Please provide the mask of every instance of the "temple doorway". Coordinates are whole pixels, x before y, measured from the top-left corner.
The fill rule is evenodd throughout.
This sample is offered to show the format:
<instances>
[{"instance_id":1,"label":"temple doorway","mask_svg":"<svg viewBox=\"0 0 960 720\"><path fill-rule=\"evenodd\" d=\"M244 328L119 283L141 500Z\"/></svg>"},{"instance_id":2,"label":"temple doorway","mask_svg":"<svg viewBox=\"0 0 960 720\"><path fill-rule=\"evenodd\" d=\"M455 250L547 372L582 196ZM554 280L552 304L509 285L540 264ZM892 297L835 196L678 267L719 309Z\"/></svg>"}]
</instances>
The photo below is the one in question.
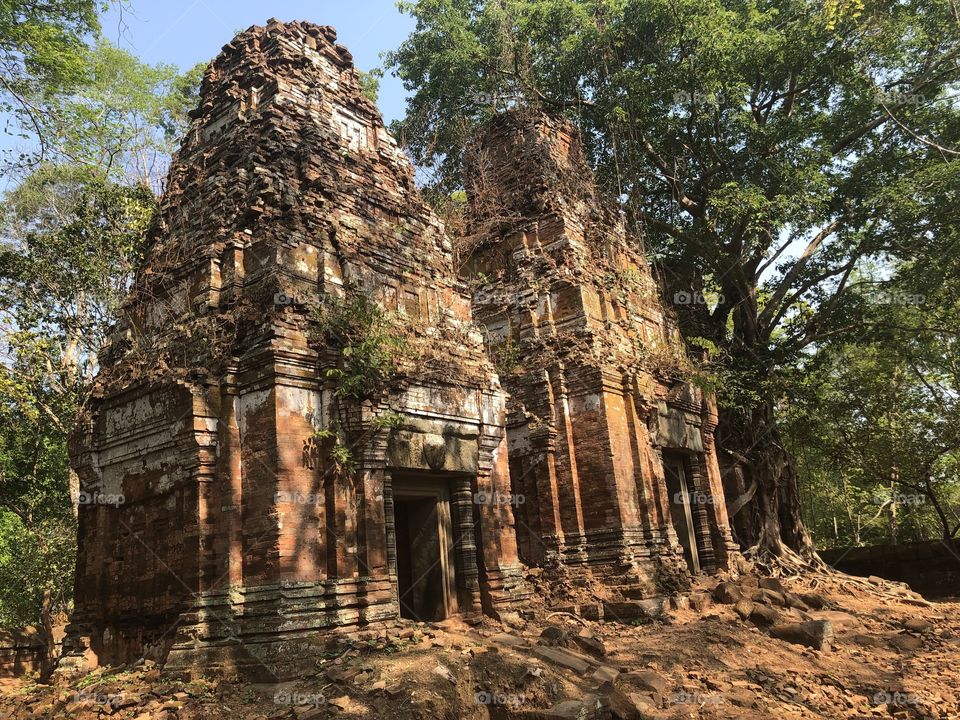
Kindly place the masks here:
<instances>
[{"instance_id":1,"label":"temple doorway","mask_svg":"<svg viewBox=\"0 0 960 720\"><path fill-rule=\"evenodd\" d=\"M397 591L401 617L419 621L438 621L458 612L452 526L448 485L444 480L428 478L395 478L393 485L393 504L397 575Z\"/></svg>"},{"instance_id":2,"label":"temple doorway","mask_svg":"<svg viewBox=\"0 0 960 720\"><path fill-rule=\"evenodd\" d=\"M696 574L701 571L697 540L697 527L694 521L693 501L694 491L689 482L689 475L686 468L686 457L680 453L664 453L663 461L669 495L671 518L688 567L691 573Z\"/></svg>"}]
</instances>

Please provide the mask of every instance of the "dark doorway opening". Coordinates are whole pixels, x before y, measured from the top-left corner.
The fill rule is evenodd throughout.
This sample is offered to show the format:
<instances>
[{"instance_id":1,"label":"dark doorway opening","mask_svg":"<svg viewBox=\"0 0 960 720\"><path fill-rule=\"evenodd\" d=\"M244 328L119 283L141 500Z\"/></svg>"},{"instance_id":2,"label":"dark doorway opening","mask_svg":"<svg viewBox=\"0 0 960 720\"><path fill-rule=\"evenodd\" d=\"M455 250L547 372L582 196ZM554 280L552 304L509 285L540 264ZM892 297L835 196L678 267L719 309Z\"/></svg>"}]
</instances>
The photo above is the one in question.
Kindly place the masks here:
<instances>
[{"instance_id":1,"label":"dark doorway opening","mask_svg":"<svg viewBox=\"0 0 960 720\"><path fill-rule=\"evenodd\" d=\"M664 467L670 503L671 518L689 570L695 574L701 572L701 567L697 543L697 533L692 504L694 489L690 486L685 457L681 454L664 453Z\"/></svg>"},{"instance_id":2,"label":"dark doorway opening","mask_svg":"<svg viewBox=\"0 0 960 720\"><path fill-rule=\"evenodd\" d=\"M437 480L401 480L394 481L394 524L397 567L397 590L401 617L421 621L434 621L441 620L457 612L457 606L452 529L448 489L445 482Z\"/></svg>"}]
</instances>

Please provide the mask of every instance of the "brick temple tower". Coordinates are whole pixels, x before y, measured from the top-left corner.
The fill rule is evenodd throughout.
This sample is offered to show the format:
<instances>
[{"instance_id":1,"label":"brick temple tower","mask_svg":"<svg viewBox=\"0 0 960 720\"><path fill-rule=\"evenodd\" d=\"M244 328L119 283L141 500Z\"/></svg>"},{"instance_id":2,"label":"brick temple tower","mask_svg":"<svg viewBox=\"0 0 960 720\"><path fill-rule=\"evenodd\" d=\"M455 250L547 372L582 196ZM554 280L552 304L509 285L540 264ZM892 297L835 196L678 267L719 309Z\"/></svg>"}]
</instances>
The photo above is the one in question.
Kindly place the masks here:
<instances>
[{"instance_id":1,"label":"brick temple tower","mask_svg":"<svg viewBox=\"0 0 960 720\"><path fill-rule=\"evenodd\" d=\"M508 427L512 491L526 500L515 508L520 555L525 562L556 567L560 574L598 583L625 598L649 597L687 586L689 574L721 567L735 550L727 519L713 437L717 419L711 400L689 382L693 372L678 331L665 308L638 239L629 237L617 212L598 195L576 130L567 123L523 110L498 116L478 134L467 153L466 171L470 224L465 242L465 271L474 286L474 318L485 327L503 384L511 395Z\"/></svg>"},{"instance_id":2,"label":"brick temple tower","mask_svg":"<svg viewBox=\"0 0 960 720\"><path fill-rule=\"evenodd\" d=\"M329 27L273 21L238 34L212 63L203 82L200 106L174 163L146 253L72 445L72 458L86 495L96 500L80 509L75 608L67 639L67 662L117 663L153 655L173 669L276 671L316 643L323 629L407 617L436 620L452 613L491 612L524 596L510 505L476 502L476 498L509 494L503 394L472 318L469 293L453 268L451 244L439 220L417 194L410 163L385 130L376 106L363 96L350 55Z\"/></svg>"}]
</instances>

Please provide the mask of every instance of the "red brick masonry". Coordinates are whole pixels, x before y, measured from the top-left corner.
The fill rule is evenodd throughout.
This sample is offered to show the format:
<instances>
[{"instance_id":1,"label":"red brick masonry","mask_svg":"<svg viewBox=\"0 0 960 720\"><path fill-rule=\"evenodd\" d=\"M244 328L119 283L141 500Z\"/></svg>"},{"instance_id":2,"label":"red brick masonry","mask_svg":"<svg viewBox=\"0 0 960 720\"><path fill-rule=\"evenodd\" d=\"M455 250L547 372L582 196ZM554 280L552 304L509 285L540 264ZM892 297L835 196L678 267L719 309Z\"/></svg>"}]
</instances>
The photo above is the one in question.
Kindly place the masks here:
<instances>
[{"instance_id":1,"label":"red brick masonry","mask_svg":"<svg viewBox=\"0 0 960 720\"><path fill-rule=\"evenodd\" d=\"M510 116L495 123L478 142L492 151L494 181L514 192L514 224L490 227L461 278L445 228L415 189L412 168L361 91L350 55L328 26L274 22L236 35L207 71L193 123L174 162L148 248L70 449L82 485L75 601L63 664L118 663L150 656L183 673L234 670L271 677L288 671L323 640L323 629L392 620L398 616L398 555L394 488L434 488L448 518L440 527L451 590L448 610L495 613L528 597L517 541L526 560L594 574L623 596L646 596L682 586L687 574L672 523L660 451L674 447L686 460L692 488L720 498L712 435L715 417L708 402L678 375L646 369L643 348L683 348L658 302L647 265L594 195L574 134L545 120L526 127ZM316 303L355 297L372 301L415 351L398 358L398 375L359 403L343 397L332 369L343 368L341 350L317 337ZM722 502L696 506L700 556L707 568L721 564L732 547ZM504 338L515 338L521 371L503 367L511 410L484 342L500 362ZM572 195L542 172L578 173L589 184ZM333 435L350 451L351 470L335 462ZM515 186L522 177L536 177L548 190ZM487 303L479 293L502 293L504 300Z\"/></svg>"}]
</instances>

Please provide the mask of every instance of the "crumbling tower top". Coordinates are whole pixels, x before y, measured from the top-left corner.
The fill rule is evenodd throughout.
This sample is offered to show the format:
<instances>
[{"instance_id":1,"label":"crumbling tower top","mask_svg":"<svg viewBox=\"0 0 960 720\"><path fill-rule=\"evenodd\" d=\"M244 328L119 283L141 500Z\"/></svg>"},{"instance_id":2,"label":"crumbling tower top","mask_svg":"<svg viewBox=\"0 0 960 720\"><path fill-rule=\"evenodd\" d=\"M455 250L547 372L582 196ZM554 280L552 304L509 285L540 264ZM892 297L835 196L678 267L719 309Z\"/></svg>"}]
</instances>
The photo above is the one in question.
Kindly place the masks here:
<instances>
[{"instance_id":1,"label":"crumbling tower top","mask_svg":"<svg viewBox=\"0 0 960 720\"><path fill-rule=\"evenodd\" d=\"M288 23L272 21L265 26L254 26L234 37L208 67L202 86L200 106L192 113L193 122L173 163L157 221L151 232L145 261L127 303L127 316L151 359L138 365L174 367L171 355L192 358L193 368L211 368L249 348L284 332L300 333L307 308L299 301L358 292L377 303L385 313L403 316L412 332L455 337L444 357L475 366L482 355L481 339L470 324L469 296L454 270L451 244L439 219L416 191L412 164L387 131L375 104L364 96L350 52L337 43L333 28L300 21ZM188 353L179 352L185 334L200 340Z\"/></svg>"}]
</instances>

